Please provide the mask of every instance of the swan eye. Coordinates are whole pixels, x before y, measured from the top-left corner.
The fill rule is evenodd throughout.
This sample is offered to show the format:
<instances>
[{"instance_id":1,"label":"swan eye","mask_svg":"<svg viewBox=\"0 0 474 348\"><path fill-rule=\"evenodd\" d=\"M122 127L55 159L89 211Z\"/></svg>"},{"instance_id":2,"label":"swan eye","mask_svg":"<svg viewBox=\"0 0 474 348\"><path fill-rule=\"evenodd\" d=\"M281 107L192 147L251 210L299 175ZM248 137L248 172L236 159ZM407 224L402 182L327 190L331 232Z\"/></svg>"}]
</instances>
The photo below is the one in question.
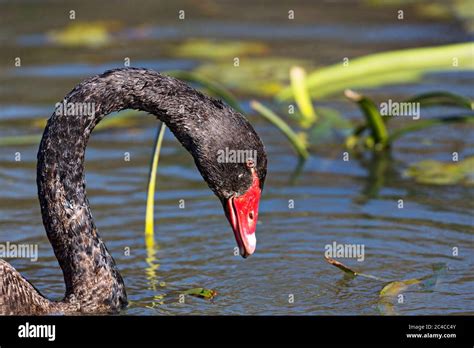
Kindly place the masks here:
<instances>
[{"instance_id":1,"label":"swan eye","mask_svg":"<svg viewBox=\"0 0 474 348\"><path fill-rule=\"evenodd\" d=\"M247 159L246 164L248 168L254 168L255 166L255 162L251 159Z\"/></svg>"}]
</instances>

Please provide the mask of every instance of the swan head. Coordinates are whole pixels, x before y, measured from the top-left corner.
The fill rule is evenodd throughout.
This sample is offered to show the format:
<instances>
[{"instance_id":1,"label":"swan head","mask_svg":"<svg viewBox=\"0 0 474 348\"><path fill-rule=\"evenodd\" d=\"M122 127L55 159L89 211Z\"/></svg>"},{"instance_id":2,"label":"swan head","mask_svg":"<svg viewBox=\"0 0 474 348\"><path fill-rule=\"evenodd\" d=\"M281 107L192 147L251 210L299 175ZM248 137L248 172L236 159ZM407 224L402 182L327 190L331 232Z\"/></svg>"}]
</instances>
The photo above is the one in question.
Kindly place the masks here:
<instances>
[{"instance_id":1,"label":"swan head","mask_svg":"<svg viewBox=\"0 0 474 348\"><path fill-rule=\"evenodd\" d=\"M241 256L245 258L253 254L256 248L256 229L258 218L259 203L263 186L264 177L259 177L254 161L250 159L245 163L246 174L239 174L241 179L245 175L248 182L245 187L241 192L237 192L226 198L221 199L227 219L231 225Z\"/></svg>"},{"instance_id":2,"label":"swan head","mask_svg":"<svg viewBox=\"0 0 474 348\"><path fill-rule=\"evenodd\" d=\"M221 201L226 216L232 228L241 256L245 258L253 254L256 248L256 230L260 199L263 188L267 170L267 159L263 143L253 128L243 116L227 107L221 117L217 115L211 118L212 122L207 125L206 140L200 142L199 146L191 150L194 157L197 167L210 188Z\"/></svg>"}]
</instances>

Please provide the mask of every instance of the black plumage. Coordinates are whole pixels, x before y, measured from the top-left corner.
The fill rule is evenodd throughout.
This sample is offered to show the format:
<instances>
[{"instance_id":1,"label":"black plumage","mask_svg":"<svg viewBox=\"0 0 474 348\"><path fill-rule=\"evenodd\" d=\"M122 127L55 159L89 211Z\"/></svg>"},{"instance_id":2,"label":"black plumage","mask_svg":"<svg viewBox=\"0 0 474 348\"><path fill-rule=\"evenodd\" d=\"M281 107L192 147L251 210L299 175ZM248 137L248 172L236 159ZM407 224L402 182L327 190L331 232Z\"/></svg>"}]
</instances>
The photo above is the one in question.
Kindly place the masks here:
<instances>
[{"instance_id":1,"label":"black plumage","mask_svg":"<svg viewBox=\"0 0 474 348\"><path fill-rule=\"evenodd\" d=\"M38 193L43 221L47 235L63 272L66 288L65 298L59 302L50 301L43 296L9 264L0 259L0 314L39 314L80 312L84 313L117 312L127 304L127 297L123 280L113 259L99 235L92 216L86 194L84 175L84 159L87 142L95 126L109 113L126 109L134 109L146 111L165 123L184 147L191 153L198 169L209 186L222 202L232 196L243 194L252 183L252 176L245 163L223 163L217 160L217 152L226 148L257 151L256 170L262 189L266 174L266 155L262 142L245 117L220 101L206 96L183 82L148 69L126 68L107 71L103 74L89 78L78 85L63 99L66 104L88 103L94 106L93 112L87 115L73 115L56 110L48 121L38 151L37 179Z\"/></svg>"}]
</instances>

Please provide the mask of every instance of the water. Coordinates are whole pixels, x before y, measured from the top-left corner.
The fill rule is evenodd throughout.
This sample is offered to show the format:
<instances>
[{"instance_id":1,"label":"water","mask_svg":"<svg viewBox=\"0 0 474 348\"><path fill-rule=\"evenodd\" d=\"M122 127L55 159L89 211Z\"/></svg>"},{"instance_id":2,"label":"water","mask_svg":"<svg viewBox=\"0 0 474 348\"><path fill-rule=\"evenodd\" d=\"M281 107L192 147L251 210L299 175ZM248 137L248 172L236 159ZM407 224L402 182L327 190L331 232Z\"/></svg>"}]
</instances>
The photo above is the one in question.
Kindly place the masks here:
<instances>
[{"instance_id":1,"label":"water","mask_svg":"<svg viewBox=\"0 0 474 348\"><path fill-rule=\"evenodd\" d=\"M268 174L259 216L257 253L245 260L234 254L235 241L220 204L199 175L190 156L170 134L166 135L158 174L155 248L147 250L143 235L147 176L156 124L152 117L144 117L136 127L94 133L87 149L86 174L88 193L96 223L125 280L130 304L123 314L141 315L226 314L309 314L326 315L403 314L474 314L472 187L418 185L401 174L408 164L427 158L448 161L455 150L463 157L473 154L472 129L461 126L435 128L408 136L397 143L390 159L365 158L342 162L343 147L336 141L320 144L297 177L293 172L298 163L291 149L276 129L255 116L250 119L266 145L269 158ZM121 39L104 48L63 48L43 41L45 31L64 26L70 5L3 2L0 6L2 17L0 85L0 136L38 133L36 121L50 115L54 106L74 85L87 76L121 65L124 57L131 56L133 64L161 70L191 68L201 63L197 60L168 57L162 46L178 43L187 36L254 39L266 42L276 54L312 59L319 64L330 64L345 56L354 56L383 50L469 40L459 21L452 19L429 20L413 10L405 22L392 19L397 7L369 7L362 3L349 9L344 3L304 3L292 6L298 17L298 24L281 24L278 18L289 10L286 2L257 2L252 8L249 4L185 3L160 5L149 1L105 5L85 1L73 7L83 20L116 19L124 23ZM35 173L37 144L0 147L0 241L39 244L39 262L17 259L8 260L49 298L60 299L64 291L61 273L43 230L36 193ZM443 269L430 287L412 287L404 291L404 303L383 304L377 299L383 283L360 278L350 279L324 261L324 247L334 242L365 245L365 261L343 260L347 264L365 273L396 280L424 277L433 273L433 267L441 263ZM429 90L441 89L472 96L472 74L432 74L418 84L390 86L369 91L376 99L403 98ZM211 301L188 297L185 304L177 302L179 292L194 287L215 289L219 295ZM356 108L339 96L323 102L353 119L361 118ZM175 8L184 8L190 20L181 28L175 19ZM136 29L142 22L151 26L144 40ZM22 69L12 68L12 57L22 57ZM445 108L432 110L433 116L446 113ZM404 199L404 209L397 209L398 199ZM21 153L21 162L14 161L16 151ZM131 161L124 161L124 152L130 152ZM185 209L178 209L179 200L185 200ZM459 256L453 256L453 247L459 248ZM294 201L294 209L289 208L289 200Z\"/></svg>"}]
</instances>

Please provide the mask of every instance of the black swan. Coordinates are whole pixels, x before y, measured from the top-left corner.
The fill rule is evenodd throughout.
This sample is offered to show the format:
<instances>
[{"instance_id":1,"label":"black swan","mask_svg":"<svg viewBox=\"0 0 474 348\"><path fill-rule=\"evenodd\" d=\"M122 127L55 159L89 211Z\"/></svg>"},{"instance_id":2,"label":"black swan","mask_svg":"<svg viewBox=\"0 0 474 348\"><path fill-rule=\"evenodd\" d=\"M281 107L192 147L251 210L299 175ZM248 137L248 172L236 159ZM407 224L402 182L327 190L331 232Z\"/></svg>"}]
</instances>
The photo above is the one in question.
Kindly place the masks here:
<instances>
[{"instance_id":1,"label":"black swan","mask_svg":"<svg viewBox=\"0 0 474 348\"><path fill-rule=\"evenodd\" d=\"M0 260L0 315L28 315L82 313L115 313L127 305L127 297L123 280L113 259L99 235L92 216L86 194L84 175L84 159L87 142L95 126L109 113L126 109L142 110L154 115L168 126L182 145L190 152L200 173L211 189L220 200L233 230L242 256L246 257L254 252L256 243L255 235L259 201L265 178L267 161L264 147L258 135L245 117L220 101L206 96L183 82L151 70L138 68L125 68L111 70L88 79L76 86L64 99L64 105L78 105L83 102L94 106L93 112L85 115L55 111L49 120L43 134L38 153L37 174L37 184L43 222L47 235L64 275L66 290L64 299L58 302L49 300L45 297L7 262ZM218 161L218 154L225 150L251 151L257 156L241 161Z\"/></svg>"}]
</instances>

